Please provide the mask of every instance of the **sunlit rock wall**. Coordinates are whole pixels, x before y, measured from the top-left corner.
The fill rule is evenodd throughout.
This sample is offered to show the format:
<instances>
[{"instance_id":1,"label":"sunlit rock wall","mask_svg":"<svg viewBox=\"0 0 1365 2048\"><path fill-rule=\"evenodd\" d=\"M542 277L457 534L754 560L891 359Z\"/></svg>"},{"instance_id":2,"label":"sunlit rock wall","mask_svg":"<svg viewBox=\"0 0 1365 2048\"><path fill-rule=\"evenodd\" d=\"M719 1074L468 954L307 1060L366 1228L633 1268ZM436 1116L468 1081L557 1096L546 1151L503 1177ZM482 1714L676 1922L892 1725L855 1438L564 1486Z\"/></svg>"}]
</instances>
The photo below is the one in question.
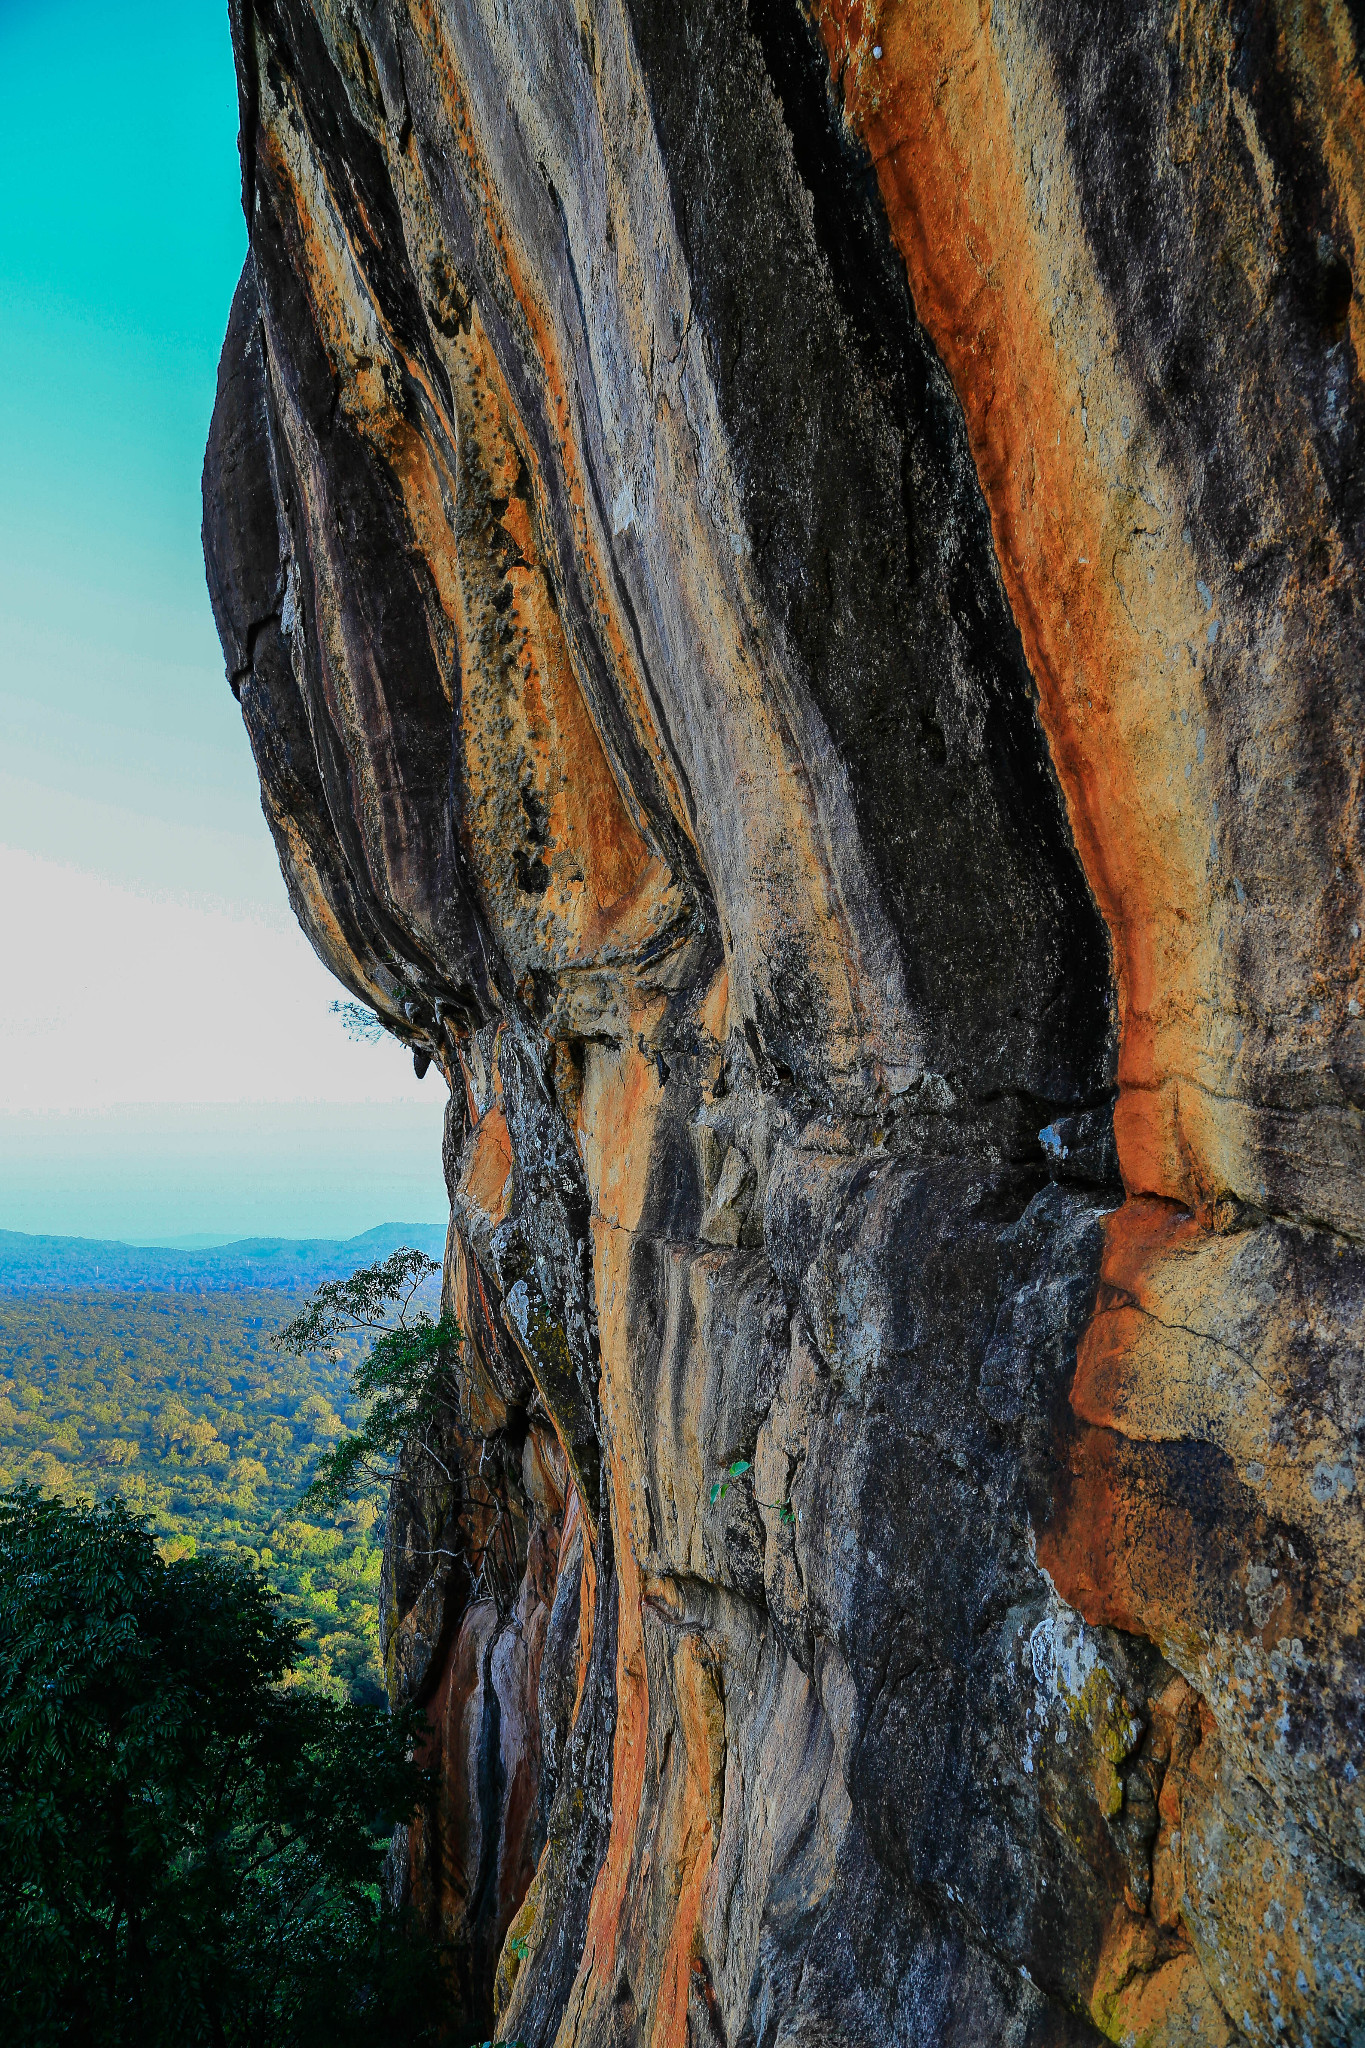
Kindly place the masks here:
<instances>
[{"instance_id":1,"label":"sunlit rock wall","mask_svg":"<svg viewBox=\"0 0 1365 2048\"><path fill-rule=\"evenodd\" d=\"M1360 373L1365 106L1351 5L902 0L234 0L249 257L229 327L204 481L208 580L292 901L319 954L449 1086L447 1299L464 1329L463 1399L435 1456L413 1451L393 1487L382 1616L390 1689L426 1702L440 1793L396 1850L397 1881L452 1938L455 2036L580 2045L1344 2043L1365 2038L1361 1429L1365 1287Z\"/></svg>"}]
</instances>

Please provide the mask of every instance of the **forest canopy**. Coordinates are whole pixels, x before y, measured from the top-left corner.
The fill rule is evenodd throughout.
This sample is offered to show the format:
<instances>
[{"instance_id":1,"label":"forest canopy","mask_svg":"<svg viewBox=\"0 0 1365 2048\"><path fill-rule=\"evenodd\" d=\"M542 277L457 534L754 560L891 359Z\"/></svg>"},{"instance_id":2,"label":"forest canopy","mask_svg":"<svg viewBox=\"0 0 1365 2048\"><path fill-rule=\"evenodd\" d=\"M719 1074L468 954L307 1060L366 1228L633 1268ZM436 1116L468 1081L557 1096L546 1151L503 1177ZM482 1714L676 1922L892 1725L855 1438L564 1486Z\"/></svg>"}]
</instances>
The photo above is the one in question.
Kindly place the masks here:
<instances>
[{"instance_id":1,"label":"forest canopy","mask_svg":"<svg viewBox=\"0 0 1365 2048\"><path fill-rule=\"evenodd\" d=\"M334 1511L298 1505L323 1455L363 1422L350 1380L369 1345L338 1333L324 1352L292 1357L274 1345L275 1333L300 1310L299 1294L286 1292L65 1290L0 1295L0 1490L25 1481L62 1499L119 1497L149 1524L168 1563L209 1553L266 1571L301 1639L291 1679L320 1686L334 1697L379 1700L377 1610L384 1496L378 1482L363 1483Z\"/></svg>"}]
</instances>

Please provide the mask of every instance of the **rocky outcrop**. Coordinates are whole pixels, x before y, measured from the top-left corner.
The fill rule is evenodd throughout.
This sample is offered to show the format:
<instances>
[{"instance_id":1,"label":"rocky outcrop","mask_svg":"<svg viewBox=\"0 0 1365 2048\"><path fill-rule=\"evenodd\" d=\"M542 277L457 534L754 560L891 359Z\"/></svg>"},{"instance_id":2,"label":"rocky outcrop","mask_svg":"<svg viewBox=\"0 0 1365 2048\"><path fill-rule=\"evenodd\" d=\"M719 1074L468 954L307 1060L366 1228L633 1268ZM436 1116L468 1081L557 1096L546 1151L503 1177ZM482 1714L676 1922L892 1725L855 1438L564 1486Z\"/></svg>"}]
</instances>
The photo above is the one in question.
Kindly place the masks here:
<instances>
[{"instance_id":1,"label":"rocky outcrop","mask_svg":"<svg viewBox=\"0 0 1365 2048\"><path fill-rule=\"evenodd\" d=\"M463 1328L462 1398L438 1460L414 1451L394 1481L383 1599L390 1688L426 1701L441 1792L398 1849L403 1882L453 1940L456 2037L583 2044L1350 2042L1365 2032L1361 1435L1365 1229L1359 237L1365 233L1365 92L1347 3L1023 5L1007 0L233 0L250 254L229 324L204 482L209 585L292 901L320 956L449 1085L447 1298Z\"/></svg>"}]
</instances>

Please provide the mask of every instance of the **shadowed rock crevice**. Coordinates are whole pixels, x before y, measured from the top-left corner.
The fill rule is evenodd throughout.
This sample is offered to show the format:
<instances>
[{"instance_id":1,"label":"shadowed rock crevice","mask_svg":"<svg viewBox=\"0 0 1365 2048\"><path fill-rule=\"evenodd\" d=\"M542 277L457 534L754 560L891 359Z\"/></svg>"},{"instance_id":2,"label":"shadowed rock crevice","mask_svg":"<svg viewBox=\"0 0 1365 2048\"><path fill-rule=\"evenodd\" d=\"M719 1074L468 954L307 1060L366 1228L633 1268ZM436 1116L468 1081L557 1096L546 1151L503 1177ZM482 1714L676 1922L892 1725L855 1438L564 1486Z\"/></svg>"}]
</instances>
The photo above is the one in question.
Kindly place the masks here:
<instances>
[{"instance_id":1,"label":"shadowed rock crevice","mask_svg":"<svg viewBox=\"0 0 1365 2048\"><path fill-rule=\"evenodd\" d=\"M959 404L916 314L864 153L840 123L816 35L795 6L768 0L744 14L723 4L630 10L694 295L694 310L737 466L757 573L787 660L821 712L851 783L859 825L902 940L909 1002L933 1032L927 1062L979 1098L1026 1091L1029 1113L1093 1098L1111 1076L1108 942L1070 840L1017 630L1006 605Z\"/></svg>"}]
</instances>

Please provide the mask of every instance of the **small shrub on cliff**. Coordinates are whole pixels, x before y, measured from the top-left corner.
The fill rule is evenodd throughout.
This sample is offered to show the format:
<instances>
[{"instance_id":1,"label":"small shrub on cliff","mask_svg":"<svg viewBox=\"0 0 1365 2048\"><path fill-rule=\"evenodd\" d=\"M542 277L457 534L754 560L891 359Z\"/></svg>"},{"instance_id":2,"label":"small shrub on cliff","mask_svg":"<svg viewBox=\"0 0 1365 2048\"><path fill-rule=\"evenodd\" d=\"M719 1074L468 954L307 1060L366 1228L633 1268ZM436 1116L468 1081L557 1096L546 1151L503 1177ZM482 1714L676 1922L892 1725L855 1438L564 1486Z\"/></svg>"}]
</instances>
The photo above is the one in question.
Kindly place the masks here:
<instances>
[{"instance_id":1,"label":"small shrub on cliff","mask_svg":"<svg viewBox=\"0 0 1365 2048\"><path fill-rule=\"evenodd\" d=\"M710 1492L710 1501L713 1506L727 1493L732 1481L746 1474L751 1468L750 1461L741 1458L732 1462L712 1485Z\"/></svg>"},{"instance_id":2,"label":"small shrub on cliff","mask_svg":"<svg viewBox=\"0 0 1365 2048\"><path fill-rule=\"evenodd\" d=\"M441 1411L459 1401L454 1359L461 1332L453 1319L444 1313L437 1320L415 1303L418 1292L440 1269L421 1252L403 1247L383 1262L316 1289L304 1310L281 1329L274 1341L296 1356L333 1351L341 1341L373 1332L376 1340L351 1381L355 1396L370 1405L360 1431L346 1435L320 1459L314 1479L302 1497L302 1504L335 1512L362 1476L383 1477L406 1442L415 1442L446 1472L435 1444Z\"/></svg>"},{"instance_id":3,"label":"small shrub on cliff","mask_svg":"<svg viewBox=\"0 0 1365 2048\"><path fill-rule=\"evenodd\" d=\"M121 1502L69 1505L26 1488L0 1497L0 2039L27 2048L63 2041L103 2048L274 2048L432 2040L443 1996L434 1954L382 1907L377 1884L393 1825L413 1813L424 1781L409 1757L416 1731L410 1720L281 1685L294 1657L294 1634L261 1576L212 1556L168 1562Z\"/></svg>"},{"instance_id":4,"label":"small shrub on cliff","mask_svg":"<svg viewBox=\"0 0 1365 2048\"><path fill-rule=\"evenodd\" d=\"M366 1006L354 1001L344 1001L336 1000L329 1005L330 1013L338 1017L348 1038L358 1043L371 1044L378 1043L385 1030L382 1021L376 1013Z\"/></svg>"},{"instance_id":5,"label":"small shrub on cliff","mask_svg":"<svg viewBox=\"0 0 1365 2048\"><path fill-rule=\"evenodd\" d=\"M730 1463L711 1486L709 1498L713 1506L723 1499L732 1483L752 1471L751 1461L740 1458ZM797 1512L790 1500L783 1502L769 1502L759 1499L755 1493L755 1504L761 1508L766 1508L777 1514L780 1522L790 1524L799 1519Z\"/></svg>"}]
</instances>

